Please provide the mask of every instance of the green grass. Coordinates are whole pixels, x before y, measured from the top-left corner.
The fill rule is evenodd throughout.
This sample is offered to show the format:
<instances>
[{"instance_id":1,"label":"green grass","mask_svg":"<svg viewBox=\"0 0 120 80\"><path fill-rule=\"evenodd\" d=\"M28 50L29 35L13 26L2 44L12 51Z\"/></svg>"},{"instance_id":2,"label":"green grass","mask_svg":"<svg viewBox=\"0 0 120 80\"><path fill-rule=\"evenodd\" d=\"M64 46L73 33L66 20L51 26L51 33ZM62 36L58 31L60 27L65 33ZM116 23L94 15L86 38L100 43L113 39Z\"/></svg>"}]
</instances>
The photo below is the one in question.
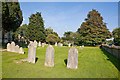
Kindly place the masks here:
<instances>
[{"instance_id":1,"label":"green grass","mask_svg":"<svg viewBox=\"0 0 120 80\"><path fill-rule=\"evenodd\" d=\"M0 51L0 79L2 79L2 51Z\"/></svg>"},{"instance_id":2,"label":"green grass","mask_svg":"<svg viewBox=\"0 0 120 80\"><path fill-rule=\"evenodd\" d=\"M105 51L103 51L97 47L85 47L84 49L80 49L78 46L77 48L79 52L78 55L78 69L74 70L68 69L66 67L65 61L63 60L67 59L68 53L69 48L67 47L53 47L55 48L55 52L54 56L55 56L54 60L55 62L55 66L51 68L50 67L46 67L44 66L45 54L46 48L38 47L37 49L36 56L38 59L36 63L37 64L34 64L26 62L20 63L15 63L21 59L26 58L27 58L28 49L26 48L24 48L25 52L25 54L23 55L17 53L7 52L3 52L2 55L2 77L5 78L118 78L118 70L113 62L111 62L108 56L107 56ZM113 56L114 62L116 62L116 60Z\"/></svg>"}]
</instances>

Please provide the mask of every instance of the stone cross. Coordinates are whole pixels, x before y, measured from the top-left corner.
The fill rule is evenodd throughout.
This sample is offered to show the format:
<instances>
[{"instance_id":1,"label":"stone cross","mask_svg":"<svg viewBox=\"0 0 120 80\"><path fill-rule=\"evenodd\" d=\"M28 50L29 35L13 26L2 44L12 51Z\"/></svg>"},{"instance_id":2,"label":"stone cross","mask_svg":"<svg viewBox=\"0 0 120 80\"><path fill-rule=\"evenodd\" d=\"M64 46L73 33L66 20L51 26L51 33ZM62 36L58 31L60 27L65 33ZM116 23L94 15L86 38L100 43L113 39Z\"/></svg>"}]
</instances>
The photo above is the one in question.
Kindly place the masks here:
<instances>
[{"instance_id":1,"label":"stone cross","mask_svg":"<svg viewBox=\"0 0 120 80\"><path fill-rule=\"evenodd\" d=\"M70 48L69 50L67 62L67 68L73 69L77 69L78 67L78 50L74 47Z\"/></svg>"}]
</instances>

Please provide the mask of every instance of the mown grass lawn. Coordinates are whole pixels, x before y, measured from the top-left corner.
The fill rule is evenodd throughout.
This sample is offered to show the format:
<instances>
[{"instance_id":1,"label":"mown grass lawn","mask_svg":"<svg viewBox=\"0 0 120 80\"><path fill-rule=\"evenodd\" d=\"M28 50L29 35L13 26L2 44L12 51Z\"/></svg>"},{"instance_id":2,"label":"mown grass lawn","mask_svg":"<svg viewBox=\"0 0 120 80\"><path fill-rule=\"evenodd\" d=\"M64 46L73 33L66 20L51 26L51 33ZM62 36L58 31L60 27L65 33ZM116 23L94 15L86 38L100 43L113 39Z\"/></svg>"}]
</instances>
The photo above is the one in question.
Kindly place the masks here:
<instances>
[{"instance_id":1,"label":"mown grass lawn","mask_svg":"<svg viewBox=\"0 0 120 80\"><path fill-rule=\"evenodd\" d=\"M82 49L78 47L77 48L79 52L78 55L78 69L74 70L68 69L66 67L65 61L63 60L67 59L69 47L55 47L54 45L55 51L55 56L54 60L55 62L55 66L51 68L47 67L44 66L45 55L46 47L42 48L43 47L38 47L37 49L36 56L38 59L36 63L37 64L34 64L26 62L19 62L20 59L27 58L28 49L26 48L24 48L25 52L26 53L22 55L17 53L7 52L2 52L2 77L5 78L118 78L118 70L115 66L110 60L108 56L106 56L102 50L98 47L85 47ZM116 60L113 56L113 60L116 61Z\"/></svg>"}]
</instances>

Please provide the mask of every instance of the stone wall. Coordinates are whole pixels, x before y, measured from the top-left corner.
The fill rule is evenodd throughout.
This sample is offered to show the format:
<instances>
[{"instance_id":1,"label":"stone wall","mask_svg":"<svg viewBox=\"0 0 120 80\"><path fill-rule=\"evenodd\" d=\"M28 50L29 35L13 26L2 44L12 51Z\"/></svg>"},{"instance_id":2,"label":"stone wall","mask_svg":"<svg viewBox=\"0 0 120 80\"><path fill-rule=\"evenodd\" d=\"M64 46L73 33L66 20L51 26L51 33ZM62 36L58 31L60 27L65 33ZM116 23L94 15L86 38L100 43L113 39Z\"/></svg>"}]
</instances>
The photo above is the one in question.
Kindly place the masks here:
<instances>
[{"instance_id":1,"label":"stone wall","mask_svg":"<svg viewBox=\"0 0 120 80\"><path fill-rule=\"evenodd\" d=\"M114 46L102 45L101 47L106 51L108 52L119 59L120 59L120 46Z\"/></svg>"}]
</instances>

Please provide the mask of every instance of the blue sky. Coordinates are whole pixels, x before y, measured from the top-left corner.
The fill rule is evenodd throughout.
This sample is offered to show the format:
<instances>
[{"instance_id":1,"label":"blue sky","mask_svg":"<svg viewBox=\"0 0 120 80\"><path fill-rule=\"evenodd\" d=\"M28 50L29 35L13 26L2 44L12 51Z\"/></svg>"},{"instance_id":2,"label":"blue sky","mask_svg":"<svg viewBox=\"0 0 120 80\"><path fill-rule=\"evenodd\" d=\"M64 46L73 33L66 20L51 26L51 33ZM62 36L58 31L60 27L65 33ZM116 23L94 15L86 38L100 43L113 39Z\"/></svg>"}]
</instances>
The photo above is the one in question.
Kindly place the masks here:
<instances>
[{"instance_id":1,"label":"blue sky","mask_svg":"<svg viewBox=\"0 0 120 80\"><path fill-rule=\"evenodd\" d=\"M37 12L41 12L43 18L45 23L45 28L51 27L53 30L59 34L59 36L63 36L64 32L67 31L71 31L75 32L80 26L82 22L83 22L87 15L89 11L93 10L91 9L95 9L99 12L100 12L103 17L104 21L105 22L107 23L107 27L111 32L114 28L118 27L118 3L116 2L20 2L20 6L22 10L24 19L23 24L25 23L27 24L29 23L29 19L30 15L35 13Z\"/></svg>"}]
</instances>

